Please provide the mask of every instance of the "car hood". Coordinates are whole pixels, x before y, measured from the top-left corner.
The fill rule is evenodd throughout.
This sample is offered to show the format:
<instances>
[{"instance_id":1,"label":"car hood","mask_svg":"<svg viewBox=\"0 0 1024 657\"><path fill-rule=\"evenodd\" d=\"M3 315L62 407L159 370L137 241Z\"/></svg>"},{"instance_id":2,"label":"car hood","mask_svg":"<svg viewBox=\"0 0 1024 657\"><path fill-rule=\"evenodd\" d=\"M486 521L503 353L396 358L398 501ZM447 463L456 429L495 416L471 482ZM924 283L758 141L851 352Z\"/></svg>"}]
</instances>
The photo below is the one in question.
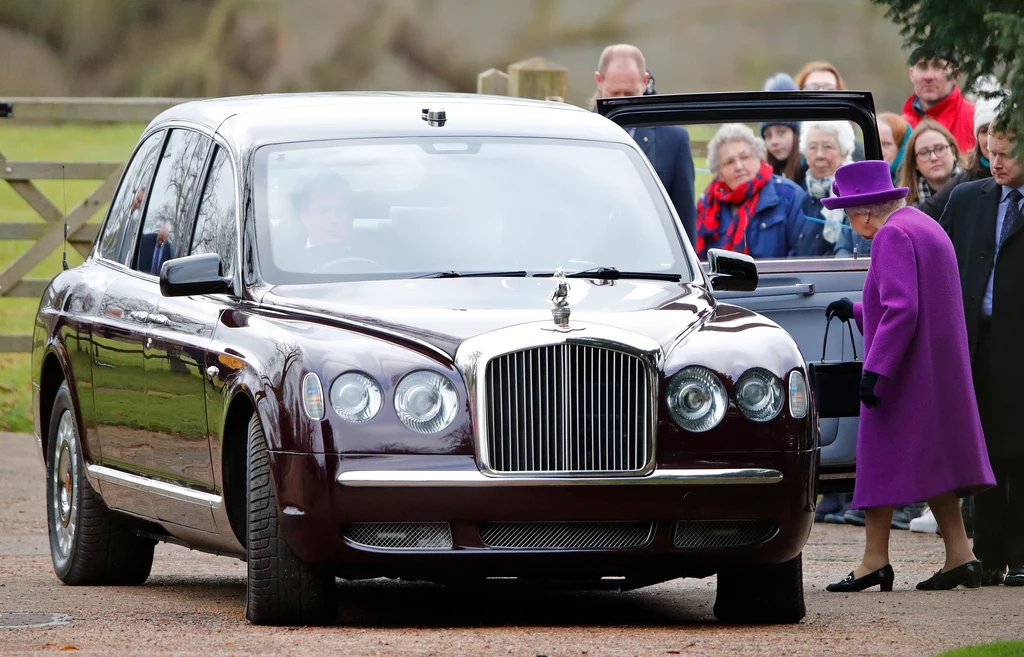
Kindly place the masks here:
<instances>
[{"instance_id":1,"label":"car hood","mask_svg":"<svg viewBox=\"0 0 1024 657\"><path fill-rule=\"evenodd\" d=\"M263 297L261 305L314 313L338 321L429 343L453 357L460 344L469 338L504 327L535 322L553 322L550 297L555 288L554 278L517 278L411 279L304 285L275 286ZM603 281L587 279L570 279L568 301L571 313L570 324L581 322L609 325L644 335L658 342L666 350L682 335L703 322L711 313L715 302L702 285L648 280Z\"/></svg>"}]
</instances>

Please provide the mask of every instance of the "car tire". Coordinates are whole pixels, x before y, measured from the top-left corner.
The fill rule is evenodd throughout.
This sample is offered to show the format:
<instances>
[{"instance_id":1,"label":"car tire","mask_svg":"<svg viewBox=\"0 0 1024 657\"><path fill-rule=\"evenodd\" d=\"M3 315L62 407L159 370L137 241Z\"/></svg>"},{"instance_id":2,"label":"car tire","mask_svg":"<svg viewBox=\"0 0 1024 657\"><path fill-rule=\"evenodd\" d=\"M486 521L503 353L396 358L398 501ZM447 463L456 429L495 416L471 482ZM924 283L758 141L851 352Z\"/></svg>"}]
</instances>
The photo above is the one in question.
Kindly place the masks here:
<instances>
[{"instance_id":1,"label":"car tire","mask_svg":"<svg viewBox=\"0 0 1024 657\"><path fill-rule=\"evenodd\" d=\"M334 623L337 616L334 576L300 560L286 543L282 535L278 513L278 505L271 477L269 455L262 426L257 415L253 414L248 427L247 492L247 525L246 534L247 564L247 592L245 614L250 623L261 625L322 625Z\"/></svg>"},{"instance_id":2,"label":"car tire","mask_svg":"<svg viewBox=\"0 0 1024 657\"><path fill-rule=\"evenodd\" d=\"M47 520L51 554L55 573L62 582L69 585L139 585L146 581L152 569L155 541L141 537L123 520L113 515L90 485L86 473L78 422L68 385L65 381L57 392L51 414L46 444L47 454Z\"/></svg>"},{"instance_id":3,"label":"car tire","mask_svg":"<svg viewBox=\"0 0 1024 657\"><path fill-rule=\"evenodd\" d=\"M802 554L788 561L777 565L744 567L724 570L718 574L717 594L714 613L720 621L732 623L757 623L778 624L799 622L806 614L802 574Z\"/></svg>"}]
</instances>

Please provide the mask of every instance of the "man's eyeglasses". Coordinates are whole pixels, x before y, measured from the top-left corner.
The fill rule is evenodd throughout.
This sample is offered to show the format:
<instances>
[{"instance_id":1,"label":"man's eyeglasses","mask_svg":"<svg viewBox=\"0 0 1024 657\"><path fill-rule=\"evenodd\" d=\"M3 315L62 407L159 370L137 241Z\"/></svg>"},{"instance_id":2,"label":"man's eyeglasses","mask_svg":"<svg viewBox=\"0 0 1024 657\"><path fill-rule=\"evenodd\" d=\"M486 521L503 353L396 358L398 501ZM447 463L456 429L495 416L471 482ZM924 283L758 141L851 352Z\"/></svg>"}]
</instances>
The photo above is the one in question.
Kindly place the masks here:
<instances>
[{"instance_id":1,"label":"man's eyeglasses","mask_svg":"<svg viewBox=\"0 0 1024 657\"><path fill-rule=\"evenodd\" d=\"M814 91L836 91L838 87L834 84L822 84L813 83L807 84L804 88L805 90Z\"/></svg>"},{"instance_id":2,"label":"man's eyeglasses","mask_svg":"<svg viewBox=\"0 0 1024 657\"><path fill-rule=\"evenodd\" d=\"M916 152L916 158L921 161L927 161L934 155L941 159L949 151L950 147L948 144L940 144L930 149L924 149Z\"/></svg>"}]
</instances>

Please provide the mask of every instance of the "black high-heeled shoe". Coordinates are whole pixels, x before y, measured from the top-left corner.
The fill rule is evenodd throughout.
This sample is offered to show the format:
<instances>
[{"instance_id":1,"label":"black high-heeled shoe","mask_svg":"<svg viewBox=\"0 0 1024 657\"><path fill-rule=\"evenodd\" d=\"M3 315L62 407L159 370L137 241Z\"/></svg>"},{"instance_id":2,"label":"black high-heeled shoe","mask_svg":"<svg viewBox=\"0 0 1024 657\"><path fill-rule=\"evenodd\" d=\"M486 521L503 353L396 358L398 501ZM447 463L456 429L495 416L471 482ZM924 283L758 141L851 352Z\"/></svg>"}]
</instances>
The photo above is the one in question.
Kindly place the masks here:
<instances>
[{"instance_id":1,"label":"black high-heeled shoe","mask_svg":"<svg viewBox=\"0 0 1024 657\"><path fill-rule=\"evenodd\" d=\"M825 589L830 592L858 592L877 585L880 586L880 591L891 592L893 588L894 578L894 572L890 563L886 565L859 578L854 578L854 572L850 573L844 580L830 584Z\"/></svg>"},{"instance_id":2,"label":"black high-heeled shoe","mask_svg":"<svg viewBox=\"0 0 1024 657\"><path fill-rule=\"evenodd\" d=\"M981 588L983 569L980 560L973 560L945 572L939 571L928 579L918 583L915 587L919 590L950 590L962 585L966 588Z\"/></svg>"}]
</instances>

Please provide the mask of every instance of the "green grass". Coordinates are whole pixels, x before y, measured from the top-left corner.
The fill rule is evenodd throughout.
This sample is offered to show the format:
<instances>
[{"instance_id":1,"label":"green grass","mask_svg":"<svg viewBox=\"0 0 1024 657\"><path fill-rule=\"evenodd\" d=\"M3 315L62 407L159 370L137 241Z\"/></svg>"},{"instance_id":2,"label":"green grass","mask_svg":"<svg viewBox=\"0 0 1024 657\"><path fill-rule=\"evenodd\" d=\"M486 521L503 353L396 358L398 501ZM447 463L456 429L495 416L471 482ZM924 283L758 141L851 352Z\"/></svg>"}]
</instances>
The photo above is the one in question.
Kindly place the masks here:
<instances>
[{"instance_id":1,"label":"green grass","mask_svg":"<svg viewBox=\"0 0 1024 657\"><path fill-rule=\"evenodd\" d=\"M936 657L1019 657L1024 654L1024 641L1006 641L980 645L963 647L944 653Z\"/></svg>"},{"instance_id":2,"label":"green grass","mask_svg":"<svg viewBox=\"0 0 1024 657\"><path fill-rule=\"evenodd\" d=\"M144 127L140 124L122 124L109 126L62 125L58 126L0 126L0 152L7 160L83 161L122 161L127 158ZM32 431L29 354L0 354L0 431ZM0 297L0 334L30 334L38 303L36 299L11 299ZM70 210L99 185L101 181L68 181L64 184L58 180L35 182L41 190L58 208ZM0 182L0 222L43 222L33 209L4 182ZM0 270L31 247L32 242L2 240L0 244ZM28 278L48 279L60 271L61 253L59 248L30 272ZM73 248L68 253L69 266L77 266L83 259ZM101 221L105 208L101 208L90 221Z\"/></svg>"}]
</instances>

